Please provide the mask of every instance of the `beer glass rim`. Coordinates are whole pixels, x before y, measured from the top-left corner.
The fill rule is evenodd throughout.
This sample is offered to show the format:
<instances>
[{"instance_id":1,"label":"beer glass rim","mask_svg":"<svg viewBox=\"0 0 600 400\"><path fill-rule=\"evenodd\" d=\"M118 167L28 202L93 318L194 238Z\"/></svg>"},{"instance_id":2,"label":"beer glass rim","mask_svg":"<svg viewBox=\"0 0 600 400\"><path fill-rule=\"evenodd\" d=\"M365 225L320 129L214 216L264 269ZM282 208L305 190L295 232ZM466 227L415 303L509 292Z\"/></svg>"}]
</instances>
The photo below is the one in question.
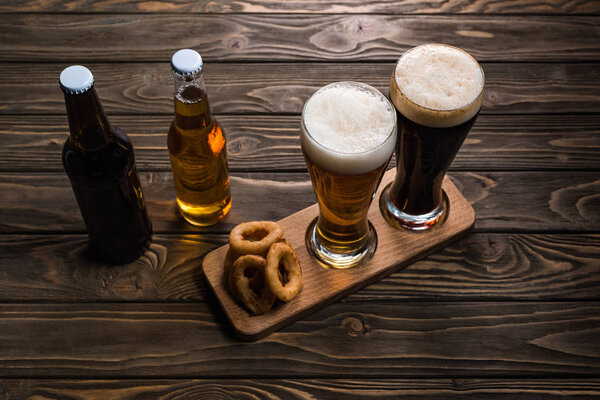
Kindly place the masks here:
<instances>
[{"instance_id":1,"label":"beer glass rim","mask_svg":"<svg viewBox=\"0 0 600 400\"><path fill-rule=\"evenodd\" d=\"M370 85L361 82L353 81L338 81L326 85L320 88L311 95L305 102L302 110L301 121L302 130L309 137L311 141L319 147L326 150L326 151L342 155L364 155L376 151L385 145L394 135L397 129L397 118L394 105L382 92ZM393 125L383 141L371 149L359 152L344 152L325 146L312 136L305 123L304 118L307 105L316 94L330 87L339 85L346 85L360 87L369 91L373 92L382 98L390 108L393 119Z\"/></svg>"},{"instance_id":2,"label":"beer glass rim","mask_svg":"<svg viewBox=\"0 0 600 400\"><path fill-rule=\"evenodd\" d=\"M468 52L458 47L446 44L438 43L425 43L411 48L404 52L398 59L395 64L392 76L392 84L396 87L397 91L402 97L406 101L421 109L438 113L450 113L459 111L463 109L468 109L475 103L482 101L483 94L485 89L485 74L483 69L477 60ZM396 79L396 73L398 65L403 58L405 56L414 50L426 46L431 46L431 45L448 47L459 51L465 54L477 64L482 75L483 84L479 93L471 102L460 107L452 109L443 109L427 107L414 102L405 95L398 85ZM390 97L391 99L391 92Z\"/></svg>"}]
</instances>

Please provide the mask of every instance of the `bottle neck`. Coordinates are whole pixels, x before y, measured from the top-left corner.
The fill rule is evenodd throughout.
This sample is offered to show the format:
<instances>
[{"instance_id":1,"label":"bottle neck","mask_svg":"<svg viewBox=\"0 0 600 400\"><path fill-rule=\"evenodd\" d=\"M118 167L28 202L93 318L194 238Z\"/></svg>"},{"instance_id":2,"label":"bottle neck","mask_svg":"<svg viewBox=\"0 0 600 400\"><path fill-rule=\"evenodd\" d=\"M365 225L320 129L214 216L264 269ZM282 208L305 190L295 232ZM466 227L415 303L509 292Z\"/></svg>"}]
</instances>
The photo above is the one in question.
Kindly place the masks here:
<instances>
[{"instance_id":1,"label":"bottle neck","mask_svg":"<svg viewBox=\"0 0 600 400\"><path fill-rule=\"evenodd\" d=\"M173 73L175 81L174 110L175 112L175 124L182 130L189 130L204 129L212 126L213 122L207 95L202 70L197 73L190 75L181 75L176 72Z\"/></svg>"},{"instance_id":2,"label":"bottle neck","mask_svg":"<svg viewBox=\"0 0 600 400\"><path fill-rule=\"evenodd\" d=\"M108 121L94 87L85 92L80 94L70 94L66 93L64 95L66 107L70 130L70 139L78 146L87 150L92 150L103 146L112 141L113 137L112 127Z\"/></svg>"}]
</instances>

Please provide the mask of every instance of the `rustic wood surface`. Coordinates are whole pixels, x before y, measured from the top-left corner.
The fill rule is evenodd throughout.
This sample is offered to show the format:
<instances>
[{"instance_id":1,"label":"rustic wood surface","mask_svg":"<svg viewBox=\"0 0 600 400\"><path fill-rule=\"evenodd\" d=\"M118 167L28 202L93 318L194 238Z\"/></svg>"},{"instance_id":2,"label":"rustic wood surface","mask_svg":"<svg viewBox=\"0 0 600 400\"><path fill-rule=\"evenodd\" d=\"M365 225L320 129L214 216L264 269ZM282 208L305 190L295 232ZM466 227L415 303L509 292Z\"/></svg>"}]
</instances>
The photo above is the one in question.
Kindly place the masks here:
<instances>
[{"instance_id":1,"label":"rustic wood surface","mask_svg":"<svg viewBox=\"0 0 600 400\"><path fill-rule=\"evenodd\" d=\"M548 376L597 377L600 366L600 348L597 338L600 333L600 305L596 302L457 302L349 301L337 302L257 342L247 343L238 340L214 299L206 303L40 304L5 304L0 311L0 374L7 377L39 376L54 377L188 377L192 376L261 378L269 377L346 377L350 378L437 377L443 376L464 377L541 377Z\"/></svg>"},{"instance_id":2,"label":"rustic wood surface","mask_svg":"<svg viewBox=\"0 0 600 400\"><path fill-rule=\"evenodd\" d=\"M372 300L460 301L559 300L600 300L600 276L597 265L597 257L600 234L496 234L474 233L398 273L392 275L351 295L349 299ZM119 302L123 301L150 302L198 302L207 301L200 265L206 253L227 242L227 235L156 235L148 252L134 263L112 267L94 260L87 252L87 237L83 235L1 235L0 301L7 302L31 301L42 302Z\"/></svg>"},{"instance_id":3,"label":"rustic wood surface","mask_svg":"<svg viewBox=\"0 0 600 400\"><path fill-rule=\"evenodd\" d=\"M502 172L450 172L451 178L474 208L477 215L474 232L536 232L549 231L600 232L600 171L537 172ZM140 177L155 232L166 233L227 233L236 225L242 222L261 219L279 220L316 202L308 173L285 172L235 173L231 175L231 187L234 206L220 224L207 228L193 227L184 223L176 208L171 172L141 172ZM85 227L67 177L64 173L0 173L0 187L4 201L0 210L0 233L54 232L63 231L74 233L85 233Z\"/></svg>"},{"instance_id":4,"label":"rustic wood surface","mask_svg":"<svg viewBox=\"0 0 600 400\"><path fill-rule=\"evenodd\" d=\"M444 400L465 399L488 399L563 400L567 397L579 399L596 399L600 394L600 384L594 379L466 379L405 379L391 378L387 379L195 379L97 380L8 379L0 383L0 393L14 400L32 399L47 400L60 398L67 400L96 399L98 395L122 400L153 399L195 399L216 398L225 400L232 399L298 400L307 399L338 400L342 398L351 400L374 399L394 400L399 398Z\"/></svg>"},{"instance_id":5,"label":"rustic wood surface","mask_svg":"<svg viewBox=\"0 0 600 400\"><path fill-rule=\"evenodd\" d=\"M0 399L312 399L551 399L600 397L600 56L600 2L592 0L448 0L328 0L324 1L228 0L123 1L119 0L8 0L0 3L0 388ZM486 92L481 115L453 164L449 175L478 213L474 232L456 243L253 344L238 341L205 281L200 266L207 253L226 243L229 230L239 222L254 219L281 219L315 202L297 138L301 105L317 88L337 80L358 80L375 86L385 93L395 61L409 47L431 41L453 44L468 50L481 62L486 75ZM112 123L125 129L132 138L155 233L151 248L136 262L112 267L90 256L84 226L59 157L67 132L65 108L56 77L65 66L83 62L95 75L98 91ZM212 108L227 133L234 206L223 224L203 229L189 227L177 216L165 138L172 114L172 80L168 65L172 52L185 46L200 51L206 63L205 77Z\"/></svg>"},{"instance_id":6,"label":"rustic wood surface","mask_svg":"<svg viewBox=\"0 0 600 400\"><path fill-rule=\"evenodd\" d=\"M494 0L475 1L471 0L455 0L443 1L411 0L407 1L391 0L382 0L366 2L362 0L322 0L317 2L305 0L284 2L277 0L223 0L219 1L203 0L138 1L132 2L105 0L80 0L65 2L58 0L5 0L0 6L0 12L12 13L17 12L89 12L174 13L279 13L283 12L308 13L371 13L394 14L469 14L473 13L484 14L590 14L595 15L600 14L600 5L595 0L523 0L516 2L506 2Z\"/></svg>"},{"instance_id":7,"label":"rustic wood surface","mask_svg":"<svg viewBox=\"0 0 600 400\"><path fill-rule=\"evenodd\" d=\"M451 171L488 170L496 171L559 170L600 170L600 116L592 114L586 115L517 115L481 114L451 166ZM229 167L233 171L306 171L298 139L300 115L219 115L218 119L227 135ZM0 115L0 171L63 172L61 160L61 149L68 132L66 115L37 115L24 117L20 115ZM137 167L145 171L170 171L170 164L165 138L172 116L157 116L113 115L110 121L128 133L135 146ZM395 158L390 164L395 166Z\"/></svg>"},{"instance_id":8,"label":"rustic wood surface","mask_svg":"<svg viewBox=\"0 0 600 400\"><path fill-rule=\"evenodd\" d=\"M584 16L489 16L482 15L438 16L380 15L376 14L344 15L274 14L187 15L155 14L11 14L0 20L0 61L59 61L68 63L98 61L168 61L173 52L179 49L192 47L200 51L206 61L276 60L367 61L394 61L404 51L420 43L439 42L459 45L481 61L596 61L600 55L600 26L596 17Z\"/></svg>"},{"instance_id":9,"label":"rustic wood surface","mask_svg":"<svg viewBox=\"0 0 600 400\"><path fill-rule=\"evenodd\" d=\"M375 86L386 94L398 53L393 61L373 64L357 63L349 67L347 63L233 63L207 64L205 76L212 111L218 114L299 114L305 101L321 86L338 80L357 80ZM482 65L486 76L486 88L482 113L549 114L576 112L592 113L600 109L600 71L597 64L589 63L558 64L507 63L486 63ZM108 115L121 114L158 114L173 115L172 81L168 54L160 63L86 64L97 77L96 86ZM24 64L14 63L0 64L0 114L58 114L64 118L65 108L62 93L56 87L56 78L67 63ZM23 73L32 77L28 82L21 79ZM33 82L38 90L30 90Z\"/></svg>"}]
</instances>

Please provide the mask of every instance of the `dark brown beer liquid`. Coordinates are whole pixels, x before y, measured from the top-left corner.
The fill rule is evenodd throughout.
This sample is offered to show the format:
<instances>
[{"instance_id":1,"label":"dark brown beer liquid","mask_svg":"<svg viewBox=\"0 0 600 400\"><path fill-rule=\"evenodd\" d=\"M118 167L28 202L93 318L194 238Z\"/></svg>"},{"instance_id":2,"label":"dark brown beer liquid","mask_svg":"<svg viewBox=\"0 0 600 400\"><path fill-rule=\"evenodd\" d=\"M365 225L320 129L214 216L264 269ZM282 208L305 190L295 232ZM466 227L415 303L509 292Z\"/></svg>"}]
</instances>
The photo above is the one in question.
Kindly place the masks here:
<instances>
[{"instance_id":1,"label":"dark brown beer liquid","mask_svg":"<svg viewBox=\"0 0 600 400\"><path fill-rule=\"evenodd\" d=\"M146 250L152 235L152 227L148 215L142 190L135 165L134 153L132 145L127 135L119 129L112 129L105 116L93 87L83 94L65 94L65 98L71 133L64 146L62 156L63 164L71 183L87 228L92 247L98 257L116 264L133 261Z\"/></svg>"},{"instance_id":2,"label":"dark brown beer liquid","mask_svg":"<svg viewBox=\"0 0 600 400\"><path fill-rule=\"evenodd\" d=\"M442 204L442 183L446 172L476 119L478 114L464 123L454 127L444 128L433 128L415 123L397 112L397 120L399 124L396 152L397 167L397 175L390 189L390 198L396 207L405 213L413 215L420 215L429 213Z\"/></svg>"}]
</instances>

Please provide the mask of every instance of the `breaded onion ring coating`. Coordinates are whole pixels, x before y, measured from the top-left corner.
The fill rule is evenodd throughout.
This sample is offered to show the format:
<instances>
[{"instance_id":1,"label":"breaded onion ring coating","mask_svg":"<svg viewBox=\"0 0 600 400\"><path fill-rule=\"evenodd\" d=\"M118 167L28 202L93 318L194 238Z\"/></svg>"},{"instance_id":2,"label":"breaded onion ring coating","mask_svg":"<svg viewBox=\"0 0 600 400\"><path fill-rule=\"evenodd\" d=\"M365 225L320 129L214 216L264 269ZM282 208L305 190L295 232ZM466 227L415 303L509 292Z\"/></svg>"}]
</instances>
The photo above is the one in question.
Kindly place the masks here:
<instances>
[{"instance_id":1,"label":"breaded onion ring coating","mask_svg":"<svg viewBox=\"0 0 600 400\"><path fill-rule=\"evenodd\" d=\"M231 276L230 272L232 268L233 263L241 256L229 248L226 254L224 261L224 276L227 283L228 288L232 295L237 298L237 294L235 293L235 289L232 284Z\"/></svg>"},{"instance_id":2,"label":"breaded onion ring coating","mask_svg":"<svg viewBox=\"0 0 600 400\"><path fill-rule=\"evenodd\" d=\"M240 224L231 230L229 237L229 244L231 249L238 254L243 254L266 255L272 245L282 239L284 234L283 230L277 223L269 221L253 221Z\"/></svg>"},{"instance_id":3,"label":"breaded onion ring coating","mask_svg":"<svg viewBox=\"0 0 600 400\"><path fill-rule=\"evenodd\" d=\"M234 262L230 271L231 283L234 288L236 296L253 315L259 315L268 312L272 307L275 301L275 297L266 284L264 273L266 262L264 258L254 255L243 255Z\"/></svg>"},{"instance_id":4,"label":"breaded onion ring coating","mask_svg":"<svg viewBox=\"0 0 600 400\"><path fill-rule=\"evenodd\" d=\"M294 298L298 294L302 288L303 284L301 269L295 252L287 243L276 243L271 246L267 256L265 271L265 277L267 285L273 294L282 301L287 302ZM280 269L280 265L283 265L283 275Z\"/></svg>"}]
</instances>

